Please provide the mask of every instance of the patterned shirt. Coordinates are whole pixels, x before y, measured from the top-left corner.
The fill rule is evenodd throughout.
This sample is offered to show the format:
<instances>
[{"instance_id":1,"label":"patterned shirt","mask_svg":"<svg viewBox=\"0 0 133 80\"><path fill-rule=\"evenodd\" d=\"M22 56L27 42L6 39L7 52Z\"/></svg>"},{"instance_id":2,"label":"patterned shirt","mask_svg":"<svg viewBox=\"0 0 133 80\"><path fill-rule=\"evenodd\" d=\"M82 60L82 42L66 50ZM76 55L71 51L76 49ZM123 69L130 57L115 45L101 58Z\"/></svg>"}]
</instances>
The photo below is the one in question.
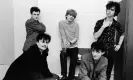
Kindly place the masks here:
<instances>
[{"instance_id":1,"label":"patterned shirt","mask_svg":"<svg viewBox=\"0 0 133 80\"><path fill-rule=\"evenodd\" d=\"M123 35L124 31L121 26L119 22L114 19L113 18L113 22L112 22L111 26L105 28L101 35L98 39L97 41L103 42L105 45L107 49L114 46L115 42L114 40L115 38L115 30L117 30L120 35ZM96 24L94 29L94 33L98 31L101 27L103 24L105 17L104 19L98 20Z\"/></svg>"}]
</instances>

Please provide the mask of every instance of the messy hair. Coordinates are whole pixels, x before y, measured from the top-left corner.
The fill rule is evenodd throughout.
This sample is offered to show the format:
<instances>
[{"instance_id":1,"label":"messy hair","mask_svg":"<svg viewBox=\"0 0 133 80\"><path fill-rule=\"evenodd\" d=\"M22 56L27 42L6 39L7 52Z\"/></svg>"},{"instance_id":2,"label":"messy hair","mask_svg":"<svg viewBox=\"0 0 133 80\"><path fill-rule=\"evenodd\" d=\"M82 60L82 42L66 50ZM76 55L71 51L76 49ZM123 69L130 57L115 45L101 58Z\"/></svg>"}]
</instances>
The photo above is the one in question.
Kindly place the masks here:
<instances>
[{"instance_id":1,"label":"messy hair","mask_svg":"<svg viewBox=\"0 0 133 80\"><path fill-rule=\"evenodd\" d=\"M110 8L115 7L115 12L114 16L117 16L119 14L120 10L120 4L118 2L110 1L109 1L106 6L106 9L112 9Z\"/></svg>"}]
</instances>

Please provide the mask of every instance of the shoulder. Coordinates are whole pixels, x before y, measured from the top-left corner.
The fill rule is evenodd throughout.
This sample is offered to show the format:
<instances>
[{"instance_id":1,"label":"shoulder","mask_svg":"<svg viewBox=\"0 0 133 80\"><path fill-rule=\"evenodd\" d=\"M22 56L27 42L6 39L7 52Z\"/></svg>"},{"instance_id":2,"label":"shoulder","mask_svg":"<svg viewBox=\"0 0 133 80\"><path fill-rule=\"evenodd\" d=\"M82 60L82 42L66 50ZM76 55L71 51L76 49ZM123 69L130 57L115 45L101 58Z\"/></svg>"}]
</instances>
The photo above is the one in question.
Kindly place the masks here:
<instances>
[{"instance_id":1,"label":"shoulder","mask_svg":"<svg viewBox=\"0 0 133 80\"><path fill-rule=\"evenodd\" d=\"M59 24L62 24L66 22L65 20L61 20L60 22L59 20Z\"/></svg>"},{"instance_id":2,"label":"shoulder","mask_svg":"<svg viewBox=\"0 0 133 80\"><path fill-rule=\"evenodd\" d=\"M101 62L106 65L108 64L108 59L106 57L102 56L101 58Z\"/></svg>"},{"instance_id":3,"label":"shoulder","mask_svg":"<svg viewBox=\"0 0 133 80\"><path fill-rule=\"evenodd\" d=\"M116 26L120 26L120 22L119 22L114 19L115 20L113 20Z\"/></svg>"},{"instance_id":4,"label":"shoulder","mask_svg":"<svg viewBox=\"0 0 133 80\"><path fill-rule=\"evenodd\" d=\"M67 23L66 22L65 20L61 20L59 23L59 28L65 27L63 26Z\"/></svg>"},{"instance_id":5,"label":"shoulder","mask_svg":"<svg viewBox=\"0 0 133 80\"><path fill-rule=\"evenodd\" d=\"M103 22L105 18L103 19L97 20L97 23L103 23Z\"/></svg>"},{"instance_id":6,"label":"shoulder","mask_svg":"<svg viewBox=\"0 0 133 80\"><path fill-rule=\"evenodd\" d=\"M31 46L26 52L26 54L29 54L37 51L38 50L40 49L38 48L37 44L35 44Z\"/></svg>"},{"instance_id":7,"label":"shoulder","mask_svg":"<svg viewBox=\"0 0 133 80\"><path fill-rule=\"evenodd\" d=\"M81 58L82 62L83 61L91 60L92 59L92 55L91 52L89 53L83 54Z\"/></svg>"},{"instance_id":8,"label":"shoulder","mask_svg":"<svg viewBox=\"0 0 133 80\"><path fill-rule=\"evenodd\" d=\"M34 22L34 20L30 18L30 19L27 20L26 23Z\"/></svg>"},{"instance_id":9,"label":"shoulder","mask_svg":"<svg viewBox=\"0 0 133 80\"><path fill-rule=\"evenodd\" d=\"M73 23L74 23L77 28L79 25L78 23L74 21Z\"/></svg>"}]
</instances>

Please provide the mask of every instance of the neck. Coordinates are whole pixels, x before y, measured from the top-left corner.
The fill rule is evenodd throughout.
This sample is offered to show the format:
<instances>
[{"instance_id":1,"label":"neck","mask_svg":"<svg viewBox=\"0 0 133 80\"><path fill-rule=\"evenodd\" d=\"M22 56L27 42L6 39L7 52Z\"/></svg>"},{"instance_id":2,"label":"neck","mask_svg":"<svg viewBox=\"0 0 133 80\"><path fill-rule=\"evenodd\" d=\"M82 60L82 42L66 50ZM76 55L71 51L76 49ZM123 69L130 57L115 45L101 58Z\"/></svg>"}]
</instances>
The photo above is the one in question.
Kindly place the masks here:
<instances>
[{"instance_id":1,"label":"neck","mask_svg":"<svg viewBox=\"0 0 133 80\"><path fill-rule=\"evenodd\" d=\"M73 21L66 20L68 24L71 24Z\"/></svg>"},{"instance_id":2,"label":"neck","mask_svg":"<svg viewBox=\"0 0 133 80\"><path fill-rule=\"evenodd\" d=\"M106 20L112 22L114 17L107 17Z\"/></svg>"}]
</instances>

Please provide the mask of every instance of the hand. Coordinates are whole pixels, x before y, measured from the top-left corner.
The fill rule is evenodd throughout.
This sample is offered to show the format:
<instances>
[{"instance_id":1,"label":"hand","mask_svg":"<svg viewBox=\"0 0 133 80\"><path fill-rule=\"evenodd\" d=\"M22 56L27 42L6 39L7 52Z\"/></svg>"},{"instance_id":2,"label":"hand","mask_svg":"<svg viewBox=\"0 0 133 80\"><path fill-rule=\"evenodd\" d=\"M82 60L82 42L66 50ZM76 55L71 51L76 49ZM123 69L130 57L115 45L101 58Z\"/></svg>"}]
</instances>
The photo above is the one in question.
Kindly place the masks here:
<instances>
[{"instance_id":1,"label":"hand","mask_svg":"<svg viewBox=\"0 0 133 80\"><path fill-rule=\"evenodd\" d=\"M105 28L111 25L111 22L107 20L104 20L103 25L102 27Z\"/></svg>"},{"instance_id":2,"label":"hand","mask_svg":"<svg viewBox=\"0 0 133 80\"><path fill-rule=\"evenodd\" d=\"M118 51L119 50L121 46L119 45L114 45L115 47L115 51Z\"/></svg>"},{"instance_id":3,"label":"hand","mask_svg":"<svg viewBox=\"0 0 133 80\"><path fill-rule=\"evenodd\" d=\"M64 44L65 48L67 48L71 45L69 44L71 43L67 42Z\"/></svg>"}]
</instances>

